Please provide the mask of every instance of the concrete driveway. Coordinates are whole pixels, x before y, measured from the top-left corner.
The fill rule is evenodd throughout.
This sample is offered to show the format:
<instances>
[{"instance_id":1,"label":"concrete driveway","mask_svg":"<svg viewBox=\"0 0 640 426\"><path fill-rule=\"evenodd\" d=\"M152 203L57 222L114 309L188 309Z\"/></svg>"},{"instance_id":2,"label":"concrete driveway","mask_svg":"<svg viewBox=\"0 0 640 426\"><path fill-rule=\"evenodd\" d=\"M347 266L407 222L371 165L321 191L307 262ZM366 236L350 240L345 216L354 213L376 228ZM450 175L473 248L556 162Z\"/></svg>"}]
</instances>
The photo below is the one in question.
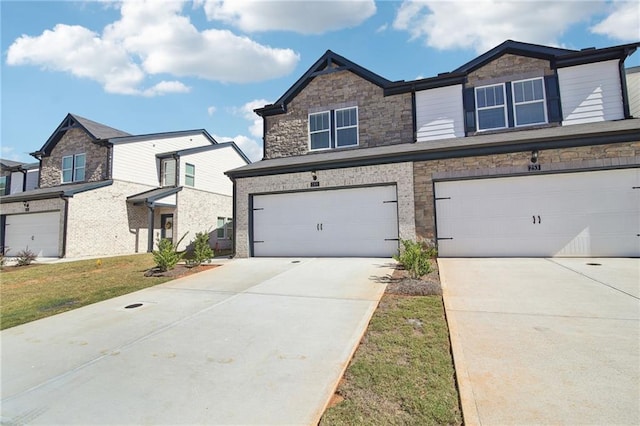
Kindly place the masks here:
<instances>
[{"instance_id":1,"label":"concrete driveway","mask_svg":"<svg viewBox=\"0 0 640 426\"><path fill-rule=\"evenodd\" d=\"M439 264L465 423L469 425L540 424L598 424L640 425L640 259L555 259L440 259Z\"/></svg>"},{"instance_id":2,"label":"concrete driveway","mask_svg":"<svg viewBox=\"0 0 640 426\"><path fill-rule=\"evenodd\" d=\"M240 259L215 269L52 317L2 331L1 422L12 424L316 424L366 327L384 290L379 278L391 273L391 262L381 259ZM130 309L124 307L141 302L141 307Z\"/></svg>"}]
</instances>

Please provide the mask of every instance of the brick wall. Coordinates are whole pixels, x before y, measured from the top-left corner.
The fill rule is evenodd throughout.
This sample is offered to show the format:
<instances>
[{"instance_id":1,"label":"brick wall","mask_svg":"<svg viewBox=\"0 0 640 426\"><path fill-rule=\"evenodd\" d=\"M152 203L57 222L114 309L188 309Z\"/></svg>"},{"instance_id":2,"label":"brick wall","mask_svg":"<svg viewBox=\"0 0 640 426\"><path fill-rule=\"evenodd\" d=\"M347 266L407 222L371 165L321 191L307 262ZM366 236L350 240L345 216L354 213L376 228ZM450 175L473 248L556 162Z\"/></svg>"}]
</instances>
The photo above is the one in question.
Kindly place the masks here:
<instances>
[{"instance_id":1,"label":"brick wall","mask_svg":"<svg viewBox=\"0 0 640 426\"><path fill-rule=\"evenodd\" d=\"M184 249L189 243L195 239L195 235L199 232L208 231L210 236L210 246L215 247L218 242L218 248L230 248L230 240L217 242L217 217L231 218L233 210L233 202L232 197L185 187L177 194L178 200L176 213L174 217L175 231L174 237L176 242L187 232L189 232L178 249Z\"/></svg>"},{"instance_id":2,"label":"brick wall","mask_svg":"<svg viewBox=\"0 0 640 426\"><path fill-rule=\"evenodd\" d=\"M467 86L475 87L479 83L483 85L527 78L546 75L553 75L554 71L550 67L549 61L535 58L509 54L505 54L469 74L467 81Z\"/></svg>"},{"instance_id":3,"label":"brick wall","mask_svg":"<svg viewBox=\"0 0 640 426\"><path fill-rule=\"evenodd\" d=\"M358 106L359 122L359 148L413 142L412 107L410 93L385 97L381 88L358 76L349 71L339 71L333 73L317 76L287 105L287 113L266 117L265 158L272 158L306 154L308 150L308 113L323 111L351 106Z\"/></svg>"},{"instance_id":4,"label":"brick wall","mask_svg":"<svg viewBox=\"0 0 640 426\"><path fill-rule=\"evenodd\" d=\"M394 183L397 185L398 203L399 237L403 239L415 239L414 199L413 190L413 171L412 162L401 163L317 171L318 181L321 185L320 190L328 188L374 184ZM249 257L249 214L248 207L250 194L309 189L311 178L311 172L303 172L278 175L236 179L236 216L235 220L236 232L236 257Z\"/></svg>"},{"instance_id":5,"label":"brick wall","mask_svg":"<svg viewBox=\"0 0 640 426\"><path fill-rule=\"evenodd\" d=\"M108 179L108 163L107 165L108 147L100 146L92 142L90 137L81 129L77 128L72 128L66 132L53 149L51 155L42 159L42 164L40 180L40 187L45 188L60 185L62 182L62 159L64 156L86 153L85 177L85 181L90 182L95 181L99 181Z\"/></svg>"},{"instance_id":6,"label":"brick wall","mask_svg":"<svg viewBox=\"0 0 640 426\"><path fill-rule=\"evenodd\" d=\"M96 255L108 255L142 253L147 252L148 230L148 209L144 206L134 206L126 201L126 197L152 188L148 186L118 181L114 181L113 185L77 194L69 200L69 214L67 224L67 238L66 257L74 257ZM155 226L159 228L160 224L159 213L156 212Z\"/></svg>"},{"instance_id":7,"label":"brick wall","mask_svg":"<svg viewBox=\"0 0 640 426\"><path fill-rule=\"evenodd\" d=\"M413 166L414 172L415 207L416 233L419 239L433 239L435 235L435 227L433 181L438 179L477 176L535 174L527 170L530 163L530 151L513 153L440 160L415 162ZM559 149L540 150L538 162L541 166L543 171L551 171L590 169L635 164L640 166L640 142L626 143Z\"/></svg>"}]
</instances>

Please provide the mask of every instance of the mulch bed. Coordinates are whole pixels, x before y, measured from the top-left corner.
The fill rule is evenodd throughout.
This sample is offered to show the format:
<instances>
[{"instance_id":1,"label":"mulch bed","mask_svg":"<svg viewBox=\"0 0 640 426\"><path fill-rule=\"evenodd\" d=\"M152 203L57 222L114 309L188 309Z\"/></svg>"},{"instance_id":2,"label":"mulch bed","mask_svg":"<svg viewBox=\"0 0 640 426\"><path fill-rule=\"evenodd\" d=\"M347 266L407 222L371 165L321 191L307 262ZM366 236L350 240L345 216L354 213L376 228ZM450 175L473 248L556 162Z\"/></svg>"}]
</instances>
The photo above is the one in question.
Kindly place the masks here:
<instances>
[{"instance_id":1,"label":"mulch bed","mask_svg":"<svg viewBox=\"0 0 640 426\"><path fill-rule=\"evenodd\" d=\"M436 260L431 260L432 270L431 272L417 279L410 278L408 273L402 266L398 264L387 284L386 293L391 294L411 296L442 295L442 291L440 281L437 264Z\"/></svg>"},{"instance_id":2,"label":"mulch bed","mask_svg":"<svg viewBox=\"0 0 640 426\"><path fill-rule=\"evenodd\" d=\"M173 269L166 271L162 272L157 268L152 268L146 271L145 274L146 277L164 277L177 278L212 269L221 266L216 264L204 264L197 266L188 266L184 264L177 264Z\"/></svg>"}]
</instances>

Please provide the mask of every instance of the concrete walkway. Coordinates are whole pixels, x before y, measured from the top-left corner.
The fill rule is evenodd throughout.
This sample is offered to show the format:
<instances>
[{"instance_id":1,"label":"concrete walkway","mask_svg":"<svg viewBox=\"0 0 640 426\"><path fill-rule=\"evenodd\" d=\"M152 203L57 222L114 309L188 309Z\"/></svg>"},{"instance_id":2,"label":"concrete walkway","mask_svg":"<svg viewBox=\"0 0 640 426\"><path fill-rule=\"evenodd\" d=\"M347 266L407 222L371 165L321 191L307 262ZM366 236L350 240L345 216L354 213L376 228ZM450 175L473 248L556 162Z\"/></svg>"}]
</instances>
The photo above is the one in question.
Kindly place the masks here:
<instances>
[{"instance_id":1,"label":"concrete walkway","mask_svg":"<svg viewBox=\"0 0 640 426\"><path fill-rule=\"evenodd\" d=\"M470 425L545 424L563 424L640 425L640 259L438 259L465 424Z\"/></svg>"},{"instance_id":2,"label":"concrete walkway","mask_svg":"<svg viewBox=\"0 0 640 426\"><path fill-rule=\"evenodd\" d=\"M361 337L384 290L380 278L392 272L390 261L378 259L243 259L229 262L218 268L52 317L2 331L1 421L6 424L316 424ZM130 309L124 307L141 302L141 307Z\"/></svg>"}]
</instances>

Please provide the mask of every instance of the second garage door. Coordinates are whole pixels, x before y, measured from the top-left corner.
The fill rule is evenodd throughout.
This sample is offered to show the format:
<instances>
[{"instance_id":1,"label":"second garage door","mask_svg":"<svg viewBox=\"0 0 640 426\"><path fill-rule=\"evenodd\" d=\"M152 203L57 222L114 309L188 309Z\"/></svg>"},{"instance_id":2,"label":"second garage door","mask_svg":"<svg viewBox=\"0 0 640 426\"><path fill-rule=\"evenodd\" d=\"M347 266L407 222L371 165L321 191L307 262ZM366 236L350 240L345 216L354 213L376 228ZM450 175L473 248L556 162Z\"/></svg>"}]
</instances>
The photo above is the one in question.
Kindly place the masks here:
<instances>
[{"instance_id":1,"label":"second garage door","mask_svg":"<svg viewBox=\"0 0 640 426\"><path fill-rule=\"evenodd\" d=\"M60 211L12 215L6 216L5 235L5 246L10 250L8 256L16 256L18 252L27 248L39 257L59 257L59 235Z\"/></svg>"},{"instance_id":2,"label":"second garage door","mask_svg":"<svg viewBox=\"0 0 640 426\"><path fill-rule=\"evenodd\" d=\"M436 217L439 255L451 257L495 256L544 257L560 256L609 257L640 257L640 168L517 177L511 177L439 182L435 183Z\"/></svg>"},{"instance_id":3,"label":"second garage door","mask_svg":"<svg viewBox=\"0 0 640 426\"><path fill-rule=\"evenodd\" d=\"M253 236L252 240L254 256L321 256L390 257L398 251L398 228L397 193L395 185L382 186L261 195L253 196Z\"/></svg>"}]
</instances>

